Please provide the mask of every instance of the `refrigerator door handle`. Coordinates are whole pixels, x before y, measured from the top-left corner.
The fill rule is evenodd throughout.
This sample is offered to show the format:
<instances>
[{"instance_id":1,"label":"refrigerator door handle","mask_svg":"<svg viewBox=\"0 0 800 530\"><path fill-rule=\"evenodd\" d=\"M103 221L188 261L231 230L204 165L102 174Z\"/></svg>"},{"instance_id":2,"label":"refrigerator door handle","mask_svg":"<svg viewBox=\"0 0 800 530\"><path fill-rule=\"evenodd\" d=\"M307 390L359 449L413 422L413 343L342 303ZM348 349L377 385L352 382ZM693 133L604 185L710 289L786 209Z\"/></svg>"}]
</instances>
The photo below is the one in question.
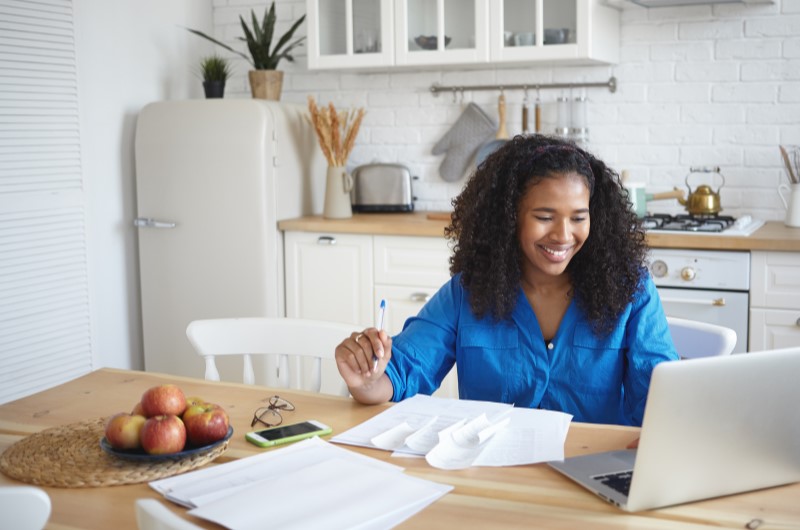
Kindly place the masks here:
<instances>
[{"instance_id":1,"label":"refrigerator door handle","mask_svg":"<svg viewBox=\"0 0 800 530\"><path fill-rule=\"evenodd\" d=\"M135 219L133 223L135 227L142 228L172 228L176 227L176 223L172 222L165 221L161 221L150 218L140 218Z\"/></svg>"}]
</instances>

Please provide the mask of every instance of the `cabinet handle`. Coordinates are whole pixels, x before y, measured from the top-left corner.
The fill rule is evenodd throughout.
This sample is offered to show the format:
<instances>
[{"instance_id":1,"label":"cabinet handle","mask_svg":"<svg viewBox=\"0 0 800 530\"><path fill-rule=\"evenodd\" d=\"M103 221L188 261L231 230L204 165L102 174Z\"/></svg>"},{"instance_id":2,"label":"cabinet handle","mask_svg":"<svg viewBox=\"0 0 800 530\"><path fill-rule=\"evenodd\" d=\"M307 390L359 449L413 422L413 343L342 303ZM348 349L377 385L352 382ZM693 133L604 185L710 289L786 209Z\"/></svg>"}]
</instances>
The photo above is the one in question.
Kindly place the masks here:
<instances>
[{"instance_id":1,"label":"cabinet handle","mask_svg":"<svg viewBox=\"0 0 800 530\"><path fill-rule=\"evenodd\" d=\"M709 300L707 299L696 299L678 298L662 297L661 299L662 303L678 303L692 305L706 305L710 304L712 306L719 307L723 307L727 304L725 298L718 298Z\"/></svg>"},{"instance_id":2,"label":"cabinet handle","mask_svg":"<svg viewBox=\"0 0 800 530\"><path fill-rule=\"evenodd\" d=\"M332 236L320 236L317 241L318 246L319 245L327 245L331 246L336 244L336 238Z\"/></svg>"},{"instance_id":3,"label":"cabinet handle","mask_svg":"<svg viewBox=\"0 0 800 530\"><path fill-rule=\"evenodd\" d=\"M177 223L166 221L161 221L150 218L136 218L133 223L135 227L140 228L175 228Z\"/></svg>"},{"instance_id":4,"label":"cabinet handle","mask_svg":"<svg viewBox=\"0 0 800 530\"><path fill-rule=\"evenodd\" d=\"M410 295L410 300L413 302L422 302L427 303L430 299L430 295L429 295L425 293L417 292L419 293L414 293Z\"/></svg>"}]
</instances>

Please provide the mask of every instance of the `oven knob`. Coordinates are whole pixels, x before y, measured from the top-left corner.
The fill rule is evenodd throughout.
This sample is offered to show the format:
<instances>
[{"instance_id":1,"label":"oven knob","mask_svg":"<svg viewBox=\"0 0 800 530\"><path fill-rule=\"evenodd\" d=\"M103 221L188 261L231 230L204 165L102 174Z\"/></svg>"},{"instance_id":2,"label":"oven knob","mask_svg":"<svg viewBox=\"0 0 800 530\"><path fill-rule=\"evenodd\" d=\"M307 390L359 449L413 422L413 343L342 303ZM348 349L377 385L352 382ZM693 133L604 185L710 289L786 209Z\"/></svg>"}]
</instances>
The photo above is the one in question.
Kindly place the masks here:
<instances>
[{"instance_id":1,"label":"oven knob","mask_svg":"<svg viewBox=\"0 0 800 530\"><path fill-rule=\"evenodd\" d=\"M668 270L667 264L661 260L657 260L651 264L650 270L654 277L661 278L666 277Z\"/></svg>"},{"instance_id":2,"label":"oven knob","mask_svg":"<svg viewBox=\"0 0 800 530\"><path fill-rule=\"evenodd\" d=\"M689 267L684 267L681 271L681 278L686 281L690 281L694 279L696 275L695 271L693 268Z\"/></svg>"}]
</instances>

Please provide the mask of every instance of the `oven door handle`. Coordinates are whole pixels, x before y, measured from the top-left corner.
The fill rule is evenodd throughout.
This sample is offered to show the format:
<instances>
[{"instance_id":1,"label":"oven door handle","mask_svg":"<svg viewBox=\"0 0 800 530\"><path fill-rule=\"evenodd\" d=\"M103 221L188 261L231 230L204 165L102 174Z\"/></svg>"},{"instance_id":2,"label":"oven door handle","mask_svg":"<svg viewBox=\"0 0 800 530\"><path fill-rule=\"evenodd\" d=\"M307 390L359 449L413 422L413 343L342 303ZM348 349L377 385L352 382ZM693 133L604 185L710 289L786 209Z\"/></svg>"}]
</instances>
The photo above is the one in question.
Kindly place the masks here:
<instances>
[{"instance_id":1,"label":"oven door handle","mask_svg":"<svg viewBox=\"0 0 800 530\"><path fill-rule=\"evenodd\" d=\"M726 305L725 298L703 299L675 298L663 297L661 299L662 303L677 303L693 305L701 305L705 306L710 305L716 307L722 307Z\"/></svg>"}]
</instances>

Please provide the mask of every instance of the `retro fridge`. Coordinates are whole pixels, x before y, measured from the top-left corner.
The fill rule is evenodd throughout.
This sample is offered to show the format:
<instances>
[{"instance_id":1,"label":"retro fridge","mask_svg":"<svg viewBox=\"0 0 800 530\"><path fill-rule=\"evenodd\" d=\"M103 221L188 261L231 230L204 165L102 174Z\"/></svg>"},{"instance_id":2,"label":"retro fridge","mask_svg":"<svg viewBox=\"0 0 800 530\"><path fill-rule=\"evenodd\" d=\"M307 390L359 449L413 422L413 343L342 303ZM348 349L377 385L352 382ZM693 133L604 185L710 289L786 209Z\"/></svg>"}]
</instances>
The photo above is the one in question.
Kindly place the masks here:
<instances>
[{"instance_id":1,"label":"retro fridge","mask_svg":"<svg viewBox=\"0 0 800 530\"><path fill-rule=\"evenodd\" d=\"M204 363L190 345L184 331L191 320L207 318L261 316L284 316L283 242L277 224L279 220L322 212L326 166L304 106L252 99L161 101L147 105L138 116L135 140L137 215L134 223L138 231L144 360L145 370L197 377L204 376ZM231 362L219 364L223 380L241 381L241 369Z\"/></svg>"}]
</instances>

